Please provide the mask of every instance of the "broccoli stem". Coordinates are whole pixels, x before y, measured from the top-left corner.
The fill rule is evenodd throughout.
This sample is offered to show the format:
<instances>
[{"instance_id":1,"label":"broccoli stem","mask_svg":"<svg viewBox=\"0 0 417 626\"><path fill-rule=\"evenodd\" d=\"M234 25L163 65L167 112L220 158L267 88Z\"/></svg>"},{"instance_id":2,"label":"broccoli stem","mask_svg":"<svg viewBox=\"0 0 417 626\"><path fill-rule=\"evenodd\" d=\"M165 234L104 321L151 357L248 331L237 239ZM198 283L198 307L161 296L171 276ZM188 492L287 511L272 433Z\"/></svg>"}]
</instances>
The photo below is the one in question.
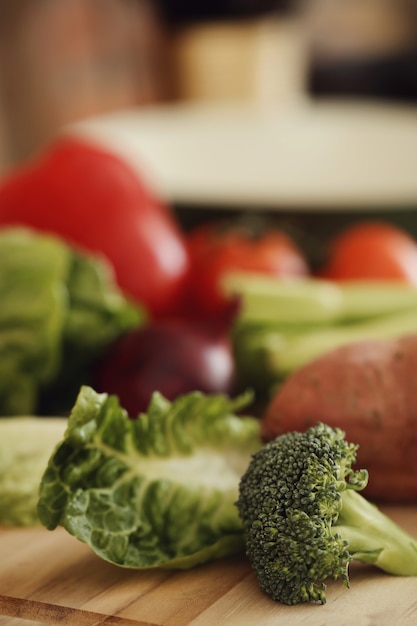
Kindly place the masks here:
<instances>
[{"instance_id":1,"label":"broccoli stem","mask_svg":"<svg viewBox=\"0 0 417 626\"><path fill-rule=\"evenodd\" d=\"M348 541L348 549L354 559L375 565L387 573L402 576L417 576L417 541L378 508L367 500L358 492L348 489L342 495L343 506L338 519L332 528L332 532L339 534Z\"/></svg>"}]
</instances>

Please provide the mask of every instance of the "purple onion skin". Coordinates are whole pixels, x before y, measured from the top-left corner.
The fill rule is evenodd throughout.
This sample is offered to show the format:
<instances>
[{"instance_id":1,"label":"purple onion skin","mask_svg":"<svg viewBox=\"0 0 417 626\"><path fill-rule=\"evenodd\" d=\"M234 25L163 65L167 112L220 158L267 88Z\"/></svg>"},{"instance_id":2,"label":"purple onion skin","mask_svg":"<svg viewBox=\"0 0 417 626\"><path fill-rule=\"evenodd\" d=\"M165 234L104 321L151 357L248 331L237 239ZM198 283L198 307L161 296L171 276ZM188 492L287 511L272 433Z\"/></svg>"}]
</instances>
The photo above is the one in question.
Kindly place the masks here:
<instances>
[{"instance_id":1,"label":"purple onion skin","mask_svg":"<svg viewBox=\"0 0 417 626\"><path fill-rule=\"evenodd\" d=\"M146 410L153 392L158 391L169 400L186 393L197 390L206 393L218 393L233 394L235 381L235 366L229 331L229 323L210 325L206 322L199 322L183 320L165 320L152 322L125 335L113 344L96 367L93 383L97 391L117 395L121 404L133 419Z\"/></svg>"}]
</instances>

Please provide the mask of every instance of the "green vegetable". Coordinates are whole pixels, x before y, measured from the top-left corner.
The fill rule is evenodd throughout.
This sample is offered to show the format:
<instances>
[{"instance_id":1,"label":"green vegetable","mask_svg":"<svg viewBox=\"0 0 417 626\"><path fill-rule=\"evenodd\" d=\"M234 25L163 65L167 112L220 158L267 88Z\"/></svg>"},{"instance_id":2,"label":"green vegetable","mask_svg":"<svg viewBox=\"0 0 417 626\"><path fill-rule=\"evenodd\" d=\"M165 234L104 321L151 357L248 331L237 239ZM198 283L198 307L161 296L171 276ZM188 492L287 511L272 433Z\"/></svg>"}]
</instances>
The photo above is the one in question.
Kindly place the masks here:
<instances>
[{"instance_id":1,"label":"green vegetable","mask_svg":"<svg viewBox=\"0 0 417 626\"><path fill-rule=\"evenodd\" d=\"M233 331L233 342L238 378L242 387L249 385L265 392L293 371L322 354L343 345L366 339L395 338L417 331L417 289L409 285L391 282L363 281L339 283L311 278L312 279L286 281L267 276L230 274L225 283L226 292L240 295L242 306Z\"/></svg>"},{"instance_id":2,"label":"green vegetable","mask_svg":"<svg viewBox=\"0 0 417 626\"><path fill-rule=\"evenodd\" d=\"M69 250L53 238L35 238L26 230L12 230L0 231L0 298L2 305L0 309L0 415L31 414L35 405L39 386L49 380L58 367L61 330L64 323L66 305L66 293L62 287L63 277L67 274L70 261Z\"/></svg>"},{"instance_id":3,"label":"green vegetable","mask_svg":"<svg viewBox=\"0 0 417 626\"><path fill-rule=\"evenodd\" d=\"M364 498L359 492L366 486L368 475L366 470L353 471L352 466L356 460L357 445L346 442L344 432L320 423L304 432L290 432L282 435L256 452L240 483L237 505L244 529L247 553L262 589L274 599L290 605L305 602L326 603L326 579L340 579L349 587L349 564L353 559L372 564L391 574L403 576L417 576L417 541L405 532L379 509Z\"/></svg>"},{"instance_id":4,"label":"green vegetable","mask_svg":"<svg viewBox=\"0 0 417 626\"><path fill-rule=\"evenodd\" d=\"M240 417L234 413L247 404L249 397L244 395L232 400L223 395L205 395L195 392L179 397L171 403L156 391L146 413L140 414L137 420L130 419L116 397L97 393L91 387L83 386L70 416L65 438L51 457L41 482L38 509L40 520L50 530L61 524L70 533L87 544L103 559L127 568L150 568L154 567L187 568L206 561L243 550L243 531L235 504L240 477L247 467L252 453L260 447L259 421L252 417Z\"/></svg>"},{"instance_id":5,"label":"green vegetable","mask_svg":"<svg viewBox=\"0 0 417 626\"><path fill-rule=\"evenodd\" d=\"M330 327L325 329L319 329L301 333L293 336L287 335L282 349L269 352L269 342L264 355L268 364L268 369L280 376L285 376L325 353L342 346L365 340L378 340L395 339L417 332L417 310L401 312L383 317L364 321L360 324Z\"/></svg>"},{"instance_id":6,"label":"green vegetable","mask_svg":"<svg viewBox=\"0 0 417 626\"><path fill-rule=\"evenodd\" d=\"M39 523L37 508L39 484L48 461L55 447L62 438L68 421L64 418L13 417L0 419L0 525L32 526Z\"/></svg>"},{"instance_id":7,"label":"green vegetable","mask_svg":"<svg viewBox=\"0 0 417 626\"><path fill-rule=\"evenodd\" d=\"M104 259L86 256L70 248L59 239L22 228L10 228L0 230L0 298L2 305L0 309L0 416L55 413L59 410L69 409L74 402L81 380L85 380L91 363L99 356L106 346L123 332L139 324L144 318L143 311L129 303L116 287L111 270Z\"/></svg>"},{"instance_id":8,"label":"green vegetable","mask_svg":"<svg viewBox=\"0 0 417 626\"><path fill-rule=\"evenodd\" d=\"M368 280L340 282L314 278L293 279L289 280L255 273L231 273L224 279L223 288L227 294L237 294L243 298L240 319L245 322L266 323L270 322L293 326L317 324L325 325L359 321L405 311L417 310L417 290L409 284L391 281L374 281Z\"/></svg>"}]
</instances>

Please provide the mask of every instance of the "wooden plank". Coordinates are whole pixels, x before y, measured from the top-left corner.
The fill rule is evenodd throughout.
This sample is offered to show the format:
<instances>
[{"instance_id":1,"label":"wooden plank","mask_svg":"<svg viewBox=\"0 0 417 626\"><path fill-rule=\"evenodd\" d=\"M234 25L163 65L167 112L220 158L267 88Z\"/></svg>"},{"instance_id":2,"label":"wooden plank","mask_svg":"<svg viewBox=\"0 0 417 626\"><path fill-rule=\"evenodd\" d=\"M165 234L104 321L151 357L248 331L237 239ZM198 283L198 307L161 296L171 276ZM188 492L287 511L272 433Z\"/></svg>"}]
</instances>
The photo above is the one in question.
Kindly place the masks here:
<instances>
[{"instance_id":1,"label":"wooden plank","mask_svg":"<svg viewBox=\"0 0 417 626\"><path fill-rule=\"evenodd\" d=\"M275 602L261 592L245 557L228 558L183 572L158 570L136 571L119 568L96 557L89 548L60 529L50 532L42 528L22 529L0 529L0 617L0 626L22 626L17 621L28 620L27 626L43 624L78 626L212 626L218 624L233 626L297 624L344 626L353 623L357 626L390 626L397 623L409 626L417 624L417 578L405 578L389 576L375 568L354 563L350 569L351 586L348 590L339 581L328 584L328 603L324 606L303 605L291 608ZM417 537L417 507L388 507L386 513Z\"/></svg>"}]
</instances>

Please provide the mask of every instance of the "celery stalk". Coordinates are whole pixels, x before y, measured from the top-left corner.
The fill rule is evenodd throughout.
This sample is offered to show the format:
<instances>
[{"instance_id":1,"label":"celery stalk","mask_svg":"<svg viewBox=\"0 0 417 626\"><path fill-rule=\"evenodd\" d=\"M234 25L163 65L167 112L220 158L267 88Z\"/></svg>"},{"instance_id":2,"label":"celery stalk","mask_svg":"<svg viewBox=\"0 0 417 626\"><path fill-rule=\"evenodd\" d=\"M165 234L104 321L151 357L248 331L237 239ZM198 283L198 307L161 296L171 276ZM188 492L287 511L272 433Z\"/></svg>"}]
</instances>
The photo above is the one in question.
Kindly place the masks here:
<instances>
[{"instance_id":1,"label":"celery stalk","mask_svg":"<svg viewBox=\"0 0 417 626\"><path fill-rule=\"evenodd\" d=\"M262 390L266 390L298 368L317 357L337 347L362 340L395 338L408 334L417 333L417 288L402 283L367 281L336 283L312 278L292 280L279 280L275 278L253 274L229 274L224 283L225 292L237 294L241 297L242 305L239 316L235 324L233 336L235 359L240 383Z\"/></svg>"},{"instance_id":2,"label":"celery stalk","mask_svg":"<svg viewBox=\"0 0 417 626\"><path fill-rule=\"evenodd\" d=\"M402 311L417 309L417 289L409 284L390 281L354 281L339 283L314 278L298 279L279 279L265 275L244 273L234 273L224 277L223 288L226 294L236 294L241 297L242 305L240 320L245 322L264 323L268 322L293 325L306 324L320 324L324 325L349 322L386 315Z\"/></svg>"},{"instance_id":3,"label":"celery stalk","mask_svg":"<svg viewBox=\"0 0 417 626\"><path fill-rule=\"evenodd\" d=\"M312 331L295 335L282 337L281 342L264 340L265 357L270 370L281 377L286 375L308 362L333 349L352 343L365 340L375 340L394 339L409 334L417 333L417 310L403 312L348 326L332 327Z\"/></svg>"},{"instance_id":4,"label":"celery stalk","mask_svg":"<svg viewBox=\"0 0 417 626\"><path fill-rule=\"evenodd\" d=\"M309 323L328 323L338 318L341 314L343 303L343 295L338 285L325 281L313 279L281 280L264 275L244 273L246 274L230 274L225 277L223 285L226 294L240 296L242 300L242 307L240 319L245 321L282 323L294 325Z\"/></svg>"}]
</instances>

